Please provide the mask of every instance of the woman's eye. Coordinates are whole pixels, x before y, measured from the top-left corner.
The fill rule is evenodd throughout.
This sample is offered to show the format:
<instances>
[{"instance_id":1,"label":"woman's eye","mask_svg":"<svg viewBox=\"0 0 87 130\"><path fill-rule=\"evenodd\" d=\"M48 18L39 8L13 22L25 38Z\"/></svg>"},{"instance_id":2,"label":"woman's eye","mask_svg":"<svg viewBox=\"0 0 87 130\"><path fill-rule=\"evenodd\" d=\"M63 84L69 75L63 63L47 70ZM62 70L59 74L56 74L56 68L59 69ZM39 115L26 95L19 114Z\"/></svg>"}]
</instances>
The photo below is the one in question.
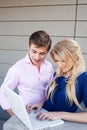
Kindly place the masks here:
<instances>
[{"instance_id":1,"label":"woman's eye","mask_svg":"<svg viewBox=\"0 0 87 130\"><path fill-rule=\"evenodd\" d=\"M65 63L64 59L63 61L62 59L62 63Z\"/></svg>"}]
</instances>

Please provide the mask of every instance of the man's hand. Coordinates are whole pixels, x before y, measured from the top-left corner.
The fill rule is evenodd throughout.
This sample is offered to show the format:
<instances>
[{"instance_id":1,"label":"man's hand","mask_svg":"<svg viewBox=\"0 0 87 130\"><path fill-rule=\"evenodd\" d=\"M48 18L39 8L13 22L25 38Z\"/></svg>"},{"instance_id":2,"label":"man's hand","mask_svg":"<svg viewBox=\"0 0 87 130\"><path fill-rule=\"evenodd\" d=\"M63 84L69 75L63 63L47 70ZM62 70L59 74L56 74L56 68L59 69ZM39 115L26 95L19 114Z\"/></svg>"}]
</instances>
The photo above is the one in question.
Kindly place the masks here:
<instances>
[{"instance_id":1,"label":"man's hand","mask_svg":"<svg viewBox=\"0 0 87 130\"><path fill-rule=\"evenodd\" d=\"M6 110L10 116L13 116L14 114L12 110L13 109L6 109Z\"/></svg>"},{"instance_id":2,"label":"man's hand","mask_svg":"<svg viewBox=\"0 0 87 130\"><path fill-rule=\"evenodd\" d=\"M40 103L29 105L31 104L26 105L26 108L29 113L33 110L37 113L42 107L43 106L43 102L40 102Z\"/></svg>"}]
</instances>

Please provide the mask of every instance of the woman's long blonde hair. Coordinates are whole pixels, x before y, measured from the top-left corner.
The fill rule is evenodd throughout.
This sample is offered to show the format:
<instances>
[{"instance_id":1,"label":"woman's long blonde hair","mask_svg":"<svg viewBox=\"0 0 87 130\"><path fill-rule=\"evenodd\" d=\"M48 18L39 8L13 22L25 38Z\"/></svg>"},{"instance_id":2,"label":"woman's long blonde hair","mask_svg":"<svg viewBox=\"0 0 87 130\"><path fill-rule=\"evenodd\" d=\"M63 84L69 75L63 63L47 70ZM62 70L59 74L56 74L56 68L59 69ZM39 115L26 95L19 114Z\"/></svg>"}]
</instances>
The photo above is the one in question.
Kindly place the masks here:
<instances>
[{"instance_id":1,"label":"woman's long blonde hair","mask_svg":"<svg viewBox=\"0 0 87 130\"><path fill-rule=\"evenodd\" d=\"M54 58L55 54L57 58L57 56L62 60L64 60L67 65L69 62L68 57L71 58L71 59L73 62L74 63L72 68L71 71L71 75L68 81L67 82L66 91L66 95L68 98L70 102L71 105L74 102L77 106L81 108L79 103L76 97L75 91L76 79L79 74L85 71L85 65L83 57L81 51L79 44L74 40L70 39L64 39L60 41L53 47L53 48L50 53L50 55L55 64L55 56ZM48 93L48 98L50 94L51 96L52 98L54 88L56 87L56 83L55 80L56 78L64 75L64 74L59 66L57 68L56 75L53 80L50 86Z\"/></svg>"}]
</instances>

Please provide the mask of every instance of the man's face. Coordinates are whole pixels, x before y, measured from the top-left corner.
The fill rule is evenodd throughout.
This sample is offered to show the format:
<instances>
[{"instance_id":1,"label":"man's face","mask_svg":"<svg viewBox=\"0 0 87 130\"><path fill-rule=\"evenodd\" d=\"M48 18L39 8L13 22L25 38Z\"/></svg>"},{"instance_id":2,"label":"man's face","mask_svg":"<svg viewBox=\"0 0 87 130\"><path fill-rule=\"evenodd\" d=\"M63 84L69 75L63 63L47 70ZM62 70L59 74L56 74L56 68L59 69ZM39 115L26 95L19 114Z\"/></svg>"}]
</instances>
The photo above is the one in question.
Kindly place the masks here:
<instances>
[{"instance_id":1,"label":"man's face","mask_svg":"<svg viewBox=\"0 0 87 130\"><path fill-rule=\"evenodd\" d=\"M38 47L34 44L30 44L32 45L29 47L29 56L32 63L33 64L37 66L38 67L40 67L41 62L42 63L46 56L47 52L47 47Z\"/></svg>"}]
</instances>

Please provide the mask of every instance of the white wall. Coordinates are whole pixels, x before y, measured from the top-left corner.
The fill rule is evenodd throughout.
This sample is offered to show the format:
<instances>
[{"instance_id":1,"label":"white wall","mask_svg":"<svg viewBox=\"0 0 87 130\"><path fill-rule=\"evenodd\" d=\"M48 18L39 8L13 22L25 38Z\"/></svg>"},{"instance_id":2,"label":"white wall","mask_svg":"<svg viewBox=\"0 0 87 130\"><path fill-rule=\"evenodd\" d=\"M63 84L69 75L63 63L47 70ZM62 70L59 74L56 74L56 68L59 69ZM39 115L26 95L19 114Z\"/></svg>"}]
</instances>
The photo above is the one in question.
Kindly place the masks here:
<instances>
[{"instance_id":1,"label":"white wall","mask_svg":"<svg viewBox=\"0 0 87 130\"><path fill-rule=\"evenodd\" d=\"M52 38L53 42L52 47L59 40L66 37L75 39L80 43L84 57L87 65L87 51L86 53L87 47L86 43L87 41L87 0L42 0L44 1L38 0L0 0L0 84L1 84L4 78L9 67L13 64L18 60L26 55L28 48L28 39L32 32L39 30L44 30L48 32ZM48 58L49 60L49 55Z\"/></svg>"}]
</instances>

